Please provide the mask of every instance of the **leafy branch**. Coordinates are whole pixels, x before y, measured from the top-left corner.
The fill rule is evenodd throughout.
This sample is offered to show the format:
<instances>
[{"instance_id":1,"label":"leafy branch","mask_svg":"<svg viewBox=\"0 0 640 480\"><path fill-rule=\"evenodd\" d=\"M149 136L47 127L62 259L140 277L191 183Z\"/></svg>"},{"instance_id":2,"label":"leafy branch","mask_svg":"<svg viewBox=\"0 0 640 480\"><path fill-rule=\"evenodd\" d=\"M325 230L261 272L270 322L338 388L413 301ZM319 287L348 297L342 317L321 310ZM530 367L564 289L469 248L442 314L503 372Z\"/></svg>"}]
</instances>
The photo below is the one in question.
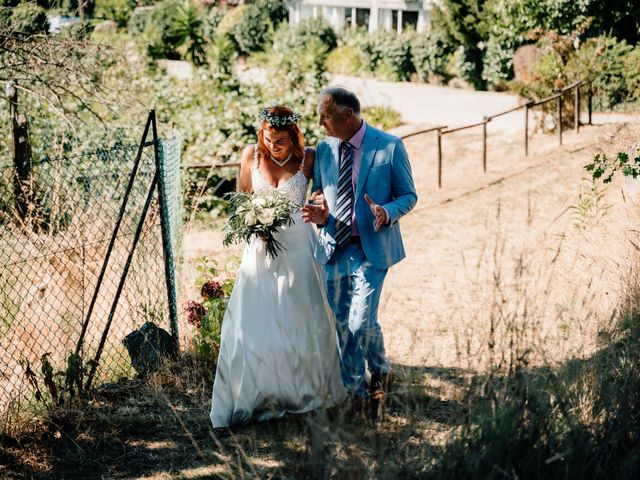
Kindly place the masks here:
<instances>
[{"instance_id":1,"label":"leafy branch","mask_svg":"<svg viewBox=\"0 0 640 480\"><path fill-rule=\"evenodd\" d=\"M624 152L618 152L615 159L611 160L603 153L599 153L595 155L593 162L583 167L589 172L591 172L593 180L602 179L603 183L610 183L614 175L617 171L621 170L624 176L636 178L640 177L640 154L631 160L629 154Z\"/></svg>"}]
</instances>

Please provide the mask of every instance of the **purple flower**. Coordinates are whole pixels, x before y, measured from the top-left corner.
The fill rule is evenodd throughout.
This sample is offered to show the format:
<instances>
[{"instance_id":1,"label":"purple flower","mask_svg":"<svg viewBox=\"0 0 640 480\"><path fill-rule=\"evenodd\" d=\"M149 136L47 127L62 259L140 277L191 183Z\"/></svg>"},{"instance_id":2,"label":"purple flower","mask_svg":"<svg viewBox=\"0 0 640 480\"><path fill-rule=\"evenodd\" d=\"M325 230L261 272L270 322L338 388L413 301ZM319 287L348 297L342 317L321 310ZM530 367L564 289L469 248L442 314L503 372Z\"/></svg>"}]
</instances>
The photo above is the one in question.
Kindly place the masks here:
<instances>
[{"instance_id":1,"label":"purple flower","mask_svg":"<svg viewBox=\"0 0 640 480\"><path fill-rule=\"evenodd\" d=\"M206 314L206 310L202 304L193 300L189 300L183 304L183 310L187 315L187 322L195 326L200 326L201 320Z\"/></svg>"},{"instance_id":2,"label":"purple flower","mask_svg":"<svg viewBox=\"0 0 640 480\"><path fill-rule=\"evenodd\" d=\"M202 297L206 300L210 300L218 298L224 298L224 292L219 281L211 280L202 285L201 292Z\"/></svg>"}]
</instances>

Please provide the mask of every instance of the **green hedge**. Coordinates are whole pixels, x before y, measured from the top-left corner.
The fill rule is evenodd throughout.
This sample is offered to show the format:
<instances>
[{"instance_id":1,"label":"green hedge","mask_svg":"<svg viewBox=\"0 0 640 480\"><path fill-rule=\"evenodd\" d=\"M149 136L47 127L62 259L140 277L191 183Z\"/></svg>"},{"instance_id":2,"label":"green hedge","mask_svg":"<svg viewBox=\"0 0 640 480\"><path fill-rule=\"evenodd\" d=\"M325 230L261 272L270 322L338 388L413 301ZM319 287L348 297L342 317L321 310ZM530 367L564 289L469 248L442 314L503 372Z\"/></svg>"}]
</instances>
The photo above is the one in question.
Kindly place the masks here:
<instances>
[{"instance_id":1,"label":"green hedge","mask_svg":"<svg viewBox=\"0 0 640 480\"><path fill-rule=\"evenodd\" d=\"M296 27L290 27L286 22L282 23L275 33L273 41L273 49L285 53L296 49L313 41L317 42L325 48L327 53L337 47L337 37L334 31L328 23L321 19L311 19L302 21Z\"/></svg>"},{"instance_id":2,"label":"green hedge","mask_svg":"<svg viewBox=\"0 0 640 480\"><path fill-rule=\"evenodd\" d=\"M48 33L49 24L46 15L46 10L35 3L28 2L30 3L23 3L9 10L11 14L7 19L13 29L27 34Z\"/></svg>"},{"instance_id":3,"label":"green hedge","mask_svg":"<svg viewBox=\"0 0 640 480\"><path fill-rule=\"evenodd\" d=\"M249 6L232 29L232 34L238 46L239 53L244 54L248 54L252 52L265 50L265 45L271 44L271 36L272 24L267 11L261 8L258 3Z\"/></svg>"},{"instance_id":4,"label":"green hedge","mask_svg":"<svg viewBox=\"0 0 640 480\"><path fill-rule=\"evenodd\" d=\"M454 51L453 46L435 32L432 32L416 35L411 44L411 55L413 64L419 80L424 82L428 81L435 76L440 76L446 81L449 76L448 67L450 58Z\"/></svg>"},{"instance_id":5,"label":"green hedge","mask_svg":"<svg viewBox=\"0 0 640 480\"><path fill-rule=\"evenodd\" d=\"M96 0L95 14L97 18L112 20L116 22L120 28L126 27L135 8L137 3L136 0Z\"/></svg>"}]
</instances>

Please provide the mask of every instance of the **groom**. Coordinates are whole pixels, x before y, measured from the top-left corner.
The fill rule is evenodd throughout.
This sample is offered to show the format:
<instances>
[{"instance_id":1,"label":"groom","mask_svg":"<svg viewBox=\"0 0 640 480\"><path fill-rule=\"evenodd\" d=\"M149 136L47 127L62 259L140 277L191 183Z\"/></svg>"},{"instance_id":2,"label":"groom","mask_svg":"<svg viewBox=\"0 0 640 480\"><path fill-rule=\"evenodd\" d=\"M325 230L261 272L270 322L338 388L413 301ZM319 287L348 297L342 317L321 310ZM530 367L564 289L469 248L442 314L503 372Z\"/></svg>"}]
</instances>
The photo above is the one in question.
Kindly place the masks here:
<instances>
[{"instance_id":1,"label":"groom","mask_svg":"<svg viewBox=\"0 0 640 480\"><path fill-rule=\"evenodd\" d=\"M341 87L328 87L319 94L320 123L326 130L328 138L320 142L317 148L313 180L313 192L309 204L302 208L303 221L316 223L319 228L319 239L315 253L317 260L323 265L329 302L336 317L342 360L342 375L345 386L353 398L353 406L362 414L368 399L374 416L384 407L387 393L393 380L393 373L385 353L382 331L378 322L377 313L383 283L389 267L402 260L405 256L398 220L416 205L417 196L406 151L400 139L370 126L360 117L360 102L354 94ZM368 389L365 380L365 359L371 375L371 381Z\"/></svg>"}]
</instances>

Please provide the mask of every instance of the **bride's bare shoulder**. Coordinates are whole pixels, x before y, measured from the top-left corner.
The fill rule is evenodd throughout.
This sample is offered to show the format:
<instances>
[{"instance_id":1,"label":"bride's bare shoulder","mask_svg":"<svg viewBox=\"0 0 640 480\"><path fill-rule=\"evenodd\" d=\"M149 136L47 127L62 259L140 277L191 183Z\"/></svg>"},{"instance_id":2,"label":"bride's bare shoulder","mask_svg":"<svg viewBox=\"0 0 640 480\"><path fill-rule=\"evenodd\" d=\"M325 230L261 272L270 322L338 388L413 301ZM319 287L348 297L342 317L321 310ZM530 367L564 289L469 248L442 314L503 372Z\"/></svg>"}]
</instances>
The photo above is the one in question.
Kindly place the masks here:
<instances>
[{"instance_id":1,"label":"bride's bare shoulder","mask_svg":"<svg viewBox=\"0 0 640 480\"><path fill-rule=\"evenodd\" d=\"M255 144L251 144L246 146L243 150L241 158L241 164L243 165L250 166L253 162L255 157L256 149Z\"/></svg>"}]
</instances>

